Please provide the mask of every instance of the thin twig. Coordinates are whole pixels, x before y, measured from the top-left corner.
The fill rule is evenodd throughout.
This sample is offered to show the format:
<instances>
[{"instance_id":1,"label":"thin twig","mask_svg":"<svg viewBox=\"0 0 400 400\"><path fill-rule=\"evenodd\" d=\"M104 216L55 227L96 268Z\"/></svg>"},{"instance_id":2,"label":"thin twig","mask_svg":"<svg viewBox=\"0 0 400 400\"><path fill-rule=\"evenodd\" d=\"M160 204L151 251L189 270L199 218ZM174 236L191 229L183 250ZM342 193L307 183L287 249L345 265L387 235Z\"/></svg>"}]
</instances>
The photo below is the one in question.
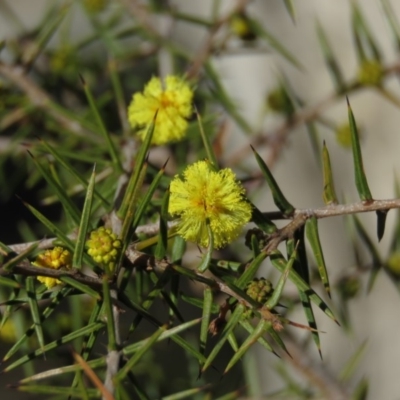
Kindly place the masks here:
<instances>
[{"instance_id":1,"label":"thin twig","mask_svg":"<svg viewBox=\"0 0 400 400\"><path fill-rule=\"evenodd\" d=\"M115 391L114 377L118 373L121 357L122 356L121 352L118 348L117 350L109 350L106 359L106 372L105 376L104 385L108 392L114 395ZM116 343L119 349L121 344L120 323L120 310L118 306L113 302L118 300L117 290L111 288L110 293L112 301L113 299L112 311L114 322L114 326ZM104 394L102 398L104 400L108 400Z\"/></svg>"}]
</instances>

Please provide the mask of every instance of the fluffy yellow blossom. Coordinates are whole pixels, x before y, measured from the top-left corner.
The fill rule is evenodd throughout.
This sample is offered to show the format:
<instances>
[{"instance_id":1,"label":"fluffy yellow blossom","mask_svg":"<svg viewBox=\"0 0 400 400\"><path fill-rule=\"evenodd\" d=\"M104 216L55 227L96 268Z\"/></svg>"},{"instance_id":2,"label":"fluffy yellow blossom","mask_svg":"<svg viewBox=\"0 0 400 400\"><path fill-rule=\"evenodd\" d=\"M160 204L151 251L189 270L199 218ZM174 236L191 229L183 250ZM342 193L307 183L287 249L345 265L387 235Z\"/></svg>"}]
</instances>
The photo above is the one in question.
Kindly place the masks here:
<instances>
[{"instance_id":1,"label":"fluffy yellow blossom","mask_svg":"<svg viewBox=\"0 0 400 400\"><path fill-rule=\"evenodd\" d=\"M252 207L244 198L245 191L232 170L228 168L218 171L214 171L208 161L200 161L188 167L183 174L183 178L176 176L172 181L170 187L169 214L180 217L177 229L179 234L186 240L196 242L203 247L207 247L209 243L207 224L208 219L213 236L215 248L220 248L237 238L245 224L250 220L252 213Z\"/></svg>"},{"instance_id":2,"label":"fluffy yellow blossom","mask_svg":"<svg viewBox=\"0 0 400 400\"><path fill-rule=\"evenodd\" d=\"M67 250L61 247L57 246L52 249L47 250L39 254L36 259L32 264L38 267L57 269L64 268L71 268L72 257L71 253ZM38 276L37 279L41 282L45 284L48 289L62 283L60 280L50 277Z\"/></svg>"},{"instance_id":3,"label":"fluffy yellow blossom","mask_svg":"<svg viewBox=\"0 0 400 400\"><path fill-rule=\"evenodd\" d=\"M101 227L91 232L90 237L87 241L86 244L88 254L93 258L93 260L102 266L106 266L109 272L113 272L115 268L116 264L122 245L121 241L117 239L117 236L111 230L104 227Z\"/></svg>"},{"instance_id":4,"label":"fluffy yellow blossom","mask_svg":"<svg viewBox=\"0 0 400 400\"><path fill-rule=\"evenodd\" d=\"M156 112L158 111L155 130L154 129L152 144L161 145L169 142L181 140L185 135L188 125L187 119L191 116L193 110L192 106L193 92L187 82L176 76L166 76L164 85L158 77L153 77L146 85L143 93L135 93L131 102L128 108L128 118L130 125L134 128L138 128L138 134L142 140L144 139L149 125L152 122Z\"/></svg>"}]
</instances>

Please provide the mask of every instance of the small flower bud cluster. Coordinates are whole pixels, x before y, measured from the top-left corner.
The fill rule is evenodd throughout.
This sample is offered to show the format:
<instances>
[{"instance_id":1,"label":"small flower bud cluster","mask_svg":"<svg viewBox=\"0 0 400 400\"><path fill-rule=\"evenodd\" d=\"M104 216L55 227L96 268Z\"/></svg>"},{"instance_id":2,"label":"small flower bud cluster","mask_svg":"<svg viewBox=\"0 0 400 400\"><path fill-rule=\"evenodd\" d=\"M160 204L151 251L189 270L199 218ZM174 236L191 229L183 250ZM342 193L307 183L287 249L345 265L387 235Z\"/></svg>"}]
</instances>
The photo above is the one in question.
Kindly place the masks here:
<instances>
[{"instance_id":1,"label":"small flower bud cluster","mask_svg":"<svg viewBox=\"0 0 400 400\"><path fill-rule=\"evenodd\" d=\"M367 60L362 63L359 68L358 73L358 80L361 84L365 85L376 86L380 85L383 77L383 70L382 66L378 61L374 60Z\"/></svg>"},{"instance_id":2,"label":"small flower bud cluster","mask_svg":"<svg viewBox=\"0 0 400 400\"><path fill-rule=\"evenodd\" d=\"M259 303L264 304L268 299L271 295L273 291L273 287L271 282L264 278L256 278L247 285L246 292L247 295Z\"/></svg>"},{"instance_id":3,"label":"small flower bud cluster","mask_svg":"<svg viewBox=\"0 0 400 400\"><path fill-rule=\"evenodd\" d=\"M399 277L400 277L400 252L398 251L396 251L390 256L386 264L386 268L393 274Z\"/></svg>"},{"instance_id":4,"label":"small flower bud cluster","mask_svg":"<svg viewBox=\"0 0 400 400\"><path fill-rule=\"evenodd\" d=\"M231 31L241 39L245 41L252 41L256 39L256 35L251 26L250 21L246 14L242 13L238 14L235 14L232 18L230 22L230 27Z\"/></svg>"},{"instance_id":5,"label":"small flower bud cluster","mask_svg":"<svg viewBox=\"0 0 400 400\"><path fill-rule=\"evenodd\" d=\"M107 0L83 0L84 7L85 7L88 12L93 13L93 14L102 12L106 7L108 2Z\"/></svg>"},{"instance_id":6,"label":"small flower bud cluster","mask_svg":"<svg viewBox=\"0 0 400 400\"><path fill-rule=\"evenodd\" d=\"M257 228L252 228L247 231L245 238L245 244L251 251L252 249L252 237L255 236L255 238L258 244L258 249L260 250L266 246L267 242L268 236L261 230Z\"/></svg>"},{"instance_id":7,"label":"small flower bud cluster","mask_svg":"<svg viewBox=\"0 0 400 400\"><path fill-rule=\"evenodd\" d=\"M280 113L289 116L293 115L294 111L295 111L291 100L289 96L282 86L277 88L269 93L266 100L268 108L272 111L276 113Z\"/></svg>"},{"instance_id":8,"label":"small flower bud cluster","mask_svg":"<svg viewBox=\"0 0 400 400\"><path fill-rule=\"evenodd\" d=\"M338 282L337 287L339 291L342 298L342 299L347 300L356 297L356 296L359 292L361 287L361 284L359 278L354 276L345 276Z\"/></svg>"},{"instance_id":9,"label":"small flower bud cluster","mask_svg":"<svg viewBox=\"0 0 400 400\"><path fill-rule=\"evenodd\" d=\"M38 267L57 269L64 268L71 268L72 259L72 255L70 251L59 246L52 249L47 250L39 254L36 259L32 264ZM49 289L61 283L61 281L57 279L49 277L39 276L36 278L41 282L45 284L48 289Z\"/></svg>"},{"instance_id":10,"label":"small flower bud cluster","mask_svg":"<svg viewBox=\"0 0 400 400\"><path fill-rule=\"evenodd\" d=\"M78 61L74 52L74 48L69 45L64 45L53 51L51 55L50 62L50 66L51 70L54 74L58 76L62 76L65 78L76 77L76 72L78 68Z\"/></svg>"},{"instance_id":11,"label":"small flower bud cluster","mask_svg":"<svg viewBox=\"0 0 400 400\"><path fill-rule=\"evenodd\" d=\"M337 143L344 148L351 148L352 146L351 132L350 125L346 122L336 128L335 132L336 138ZM358 135L361 140L363 137L363 130L358 127Z\"/></svg>"},{"instance_id":12,"label":"small flower bud cluster","mask_svg":"<svg viewBox=\"0 0 400 400\"><path fill-rule=\"evenodd\" d=\"M88 253L93 259L97 263L107 268L109 272L113 272L115 268L117 259L118 259L122 245L121 241L117 237L111 230L104 227L101 227L91 232L90 237L86 242L86 246L88 249Z\"/></svg>"},{"instance_id":13,"label":"small flower bud cluster","mask_svg":"<svg viewBox=\"0 0 400 400\"><path fill-rule=\"evenodd\" d=\"M15 343L17 339L16 328L12 320L8 319L7 319L3 326L1 327L0 332L0 341L9 343L13 344Z\"/></svg>"},{"instance_id":14,"label":"small flower bud cluster","mask_svg":"<svg viewBox=\"0 0 400 400\"><path fill-rule=\"evenodd\" d=\"M352 144L351 139L351 132L350 127L348 123L346 123L341 125L335 130L336 138L338 144L345 148L351 148Z\"/></svg>"}]
</instances>

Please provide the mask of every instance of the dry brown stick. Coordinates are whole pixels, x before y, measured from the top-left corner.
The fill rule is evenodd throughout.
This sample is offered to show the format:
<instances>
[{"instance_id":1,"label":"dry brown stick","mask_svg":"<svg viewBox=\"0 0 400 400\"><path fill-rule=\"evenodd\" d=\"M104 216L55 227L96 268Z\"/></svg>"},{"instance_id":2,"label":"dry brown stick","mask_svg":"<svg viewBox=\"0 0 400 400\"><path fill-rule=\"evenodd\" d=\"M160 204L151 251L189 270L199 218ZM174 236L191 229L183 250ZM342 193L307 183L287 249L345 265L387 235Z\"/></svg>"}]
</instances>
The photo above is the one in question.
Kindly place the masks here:
<instances>
[{"instance_id":1,"label":"dry brown stick","mask_svg":"<svg viewBox=\"0 0 400 400\"><path fill-rule=\"evenodd\" d=\"M77 281L85 284L95 289L101 289L102 285L102 280L96 276L90 276L82 274L79 270L66 270L38 267L32 265L27 261L23 261L13 267L11 271L5 271L0 266L0 276L4 276L18 274L25 276L44 276L53 278L58 279L62 276L69 276L73 278Z\"/></svg>"},{"instance_id":2,"label":"dry brown stick","mask_svg":"<svg viewBox=\"0 0 400 400\"><path fill-rule=\"evenodd\" d=\"M382 200L372 200L367 202L363 201L347 204L334 204L319 208L313 209L296 209L293 214L291 222L271 236L271 238L267 246L264 250L272 251L283 241L289 237L307 221L310 217L314 216L318 219L360 213L378 211L387 211L391 209L396 209L400 208L400 199L384 199ZM15 244L7 246L17 253L21 253L34 244L38 243L38 249L47 249L53 247L56 238L50 238L39 241ZM158 233L159 223L138 226L136 232L154 235ZM268 217L273 215L273 219L280 219L286 218L277 211L272 213L263 213ZM136 258L132 259L128 248L126 256L133 262L136 261ZM170 229L177 223L173 221L168 224ZM51 270L55 277L57 276L57 270ZM69 236L72 240L76 235L72 234ZM138 252L136 254L144 254Z\"/></svg>"},{"instance_id":3,"label":"dry brown stick","mask_svg":"<svg viewBox=\"0 0 400 400\"><path fill-rule=\"evenodd\" d=\"M272 220L287 219L292 219L301 216L306 216L307 218L314 216L318 219L351 214L368 212L379 211L387 211L391 209L395 209L400 208L400 199L382 199L380 200L361 201L347 204L333 204L318 208L310 209L296 209L292 216L287 217L282 212L276 211L263 213L263 215Z\"/></svg>"},{"instance_id":4,"label":"dry brown stick","mask_svg":"<svg viewBox=\"0 0 400 400\"><path fill-rule=\"evenodd\" d=\"M400 208L400 199L390 199L388 200L378 200L364 201L348 204L334 204L315 209L296 209L292 217L292 221L284 227L271 235L269 240L263 251L269 253L277 248L279 244L288 238L291 238L297 230L305 224L308 219L314 216L318 219L374 211L387 211L391 209L396 209ZM268 212L264 215L268 216Z\"/></svg>"}]
</instances>

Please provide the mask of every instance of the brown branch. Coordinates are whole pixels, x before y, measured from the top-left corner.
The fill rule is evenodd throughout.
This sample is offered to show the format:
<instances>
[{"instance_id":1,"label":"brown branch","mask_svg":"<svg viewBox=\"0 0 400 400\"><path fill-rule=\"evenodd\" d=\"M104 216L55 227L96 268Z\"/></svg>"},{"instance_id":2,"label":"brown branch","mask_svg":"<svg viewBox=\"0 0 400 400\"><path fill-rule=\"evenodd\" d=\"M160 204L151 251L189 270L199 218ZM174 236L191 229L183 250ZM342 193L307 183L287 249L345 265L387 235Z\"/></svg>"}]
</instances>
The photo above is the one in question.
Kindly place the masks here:
<instances>
[{"instance_id":1,"label":"brown branch","mask_svg":"<svg viewBox=\"0 0 400 400\"><path fill-rule=\"evenodd\" d=\"M298 209L294 211L291 221L281 229L269 236L269 240L263 251L269 253L277 248L279 244L290 237L313 216L319 219L352 214L375 211L386 211L400 208L400 199L389 199L385 200L372 200L367 202L363 201L349 204L334 204L319 208L313 209ZM5 271L0 268L0 275L7 275L11 273L16 273L28 276L39 276L39 275L57 278L63 275L69 275L73 277L78 281L93 287L98 287L103 284L100 278L83 275L77 270L71 271L67 271L35 267L26 261L15 266L11 272ZM136 250L132 244L126 251L125 255L132 265L144 268L149 267L152 257ZM17 253L21 253L34 244L38 244L38 249L47 249L53 247L56 237L39 241L9 245L8 247ZM220 291L232 296L234 295L229 287L222 282L206 280L208 279L198 273L199 281L202 277L204 283L211 284L218 288ZM140 226L135 232L139 233L156 234L159 226L157 223ZM164 270L169 264L164 261L153 262L155 266ZM277 212L264 214L268 217L273 214L274 219L284 217L284 216ZM168 223L170 228L174 226L177 222ZM76 236L73 234L68 236L73 239Z\"/></svg>"},{"instance_id":2,"label":"brown branch","mask_svg":"<svg viewBox=\"0 0 400 400\"><path fill-rule=\"evenodd\" d=\"M77 281L85 284L95 289L101 289L102 285L102 279L94 276L83 275L80 271L75 269L71 270L66 270L38 267L31 265L28 261L24 261L16 265L15 265L11 271L5 271L0 266L0 276L4 276L18 274L25 276L44 276L53 278L58 279L63 276L69 276L73 278Z\"/></svg>"},{"instance_id":3,"label":"brown branch","mask_svg":"<svg viewBox=\"0 0 400 400\"><path fill-rule=\"evenodd\" d=\"M37 243L37 250L43 250L48 249L54 247L54 242L59 238L49 238L36 241L7 245L9 248L19 254L26 250L33 245ZM135 232L137 234L144 234L150 236L154 236L158 234L159 230L159 222L156 222L138 226ZM169 221L168 224L168 228L170 229L176 225L176 221ZM74 240L76 239L76 234L74 233L67 236L69 239Z\"/></svg>"},{"instance_id":4,"label":"brown branch","mask_svg":"<svg viewBox=\"0 0 400 400\"><path fill-rule=\"evenodd\" d=\"M293 236L296 231L305 224L307 220L313 216L317 218L324 218L364 212L377 211L387 211L391 209L400 208L400 199L391 199L389 200L372 200L368 202L359 202L346 205L342 204L335 204L320 208L315 209L295 210L291 221L284 227L268 237L268 242L263 251L268 255L279 246L280 243ZM77 270L67 271L36 267L31 265L27 260L13 267L12 271L5 271L0 268L0 276L4 276L16 273L27 276L45 276L56 278L67 275L72 277L78 281L98 290L102 287L102 280L97 277L91 277L83 274ZM154 270L159 273L164 271L168 268L174 270L174 266L165 260L157 261L153 256L137 251L134 245L128 247L125 253L126 258L130 261L133 267ZM226 284L216 278L212 279L204 275L188 270L194 277L199 282L206 284L212 288L235 298L240 302L253 309L254 305L247 299L237 293ZM261 314L264 319L271 321L278 331L283 325L277 316L264 307L254 309ZM11 249L18 253L23 251L33 243L22 244L10 245ZM39 249L47 248L53 246L55 238L44 240L39 242ZM118 319L117 313L114 318ZM114 285L113 290L117 289ZM118 309L114 312L118 313Z\"/></svg>"},{"instance_id":5,"label":"brown branch","mask_svg":"<svg viewBox=\"0 0 400 400\"><path fill-rule=\"evenodd\" d=\"M104 386L108 392L114 395L115 391L114 377L118 373L119 369L120 362L122 354L120 350L109 350L106 359L106 372L104 382ZM118 348L121 344L120 321L120 309L116 304L112 304L112 311L114 322L114 330L116 342ZM110 292L111 298L113 301L117 301L117 290L113 289ZM106 395L104 393L101 399L108 400Z\"/></svg>"},{"instance_id":6,"label":"brown branch","mask_svg":"<svg viewBox=\"0 0 400 400\"><path fill-rule=\"evenodd\" d=\"M390 199L388 200L378 200L364 201L348 204L334 204L315 209L296 209L293 214L292 221L287 225L270 236L267 244L263 250L268 254L277 248L280 243L287 239L292 237L297 230L305 224L307 220L313 216L319 219L338 216L375 211L387 211L391 209L400 209L400 199ZM285 217L281 214L275 212L272 214L276 217ZM269 212L263 215L269 216Z\"/></svg>"},{"instance_id":7,"label":"brown branch","mask_svg":"<svg viewBox=\"0 0 400 400\"><path fill-rule=\"evenodd\" d=\"M304 217L308 218L314 216L318 219L360 213L379 211L388 211L391 209L396 209L400 208L400 199L386 199L382 200L373 200L366 202L364 201L347 204L332 204L324 207L313 209L296 209L292 217L287 217L281 211L266 212L262 214L270 220L283 220Z\"/></svg>"}]
</instances>

